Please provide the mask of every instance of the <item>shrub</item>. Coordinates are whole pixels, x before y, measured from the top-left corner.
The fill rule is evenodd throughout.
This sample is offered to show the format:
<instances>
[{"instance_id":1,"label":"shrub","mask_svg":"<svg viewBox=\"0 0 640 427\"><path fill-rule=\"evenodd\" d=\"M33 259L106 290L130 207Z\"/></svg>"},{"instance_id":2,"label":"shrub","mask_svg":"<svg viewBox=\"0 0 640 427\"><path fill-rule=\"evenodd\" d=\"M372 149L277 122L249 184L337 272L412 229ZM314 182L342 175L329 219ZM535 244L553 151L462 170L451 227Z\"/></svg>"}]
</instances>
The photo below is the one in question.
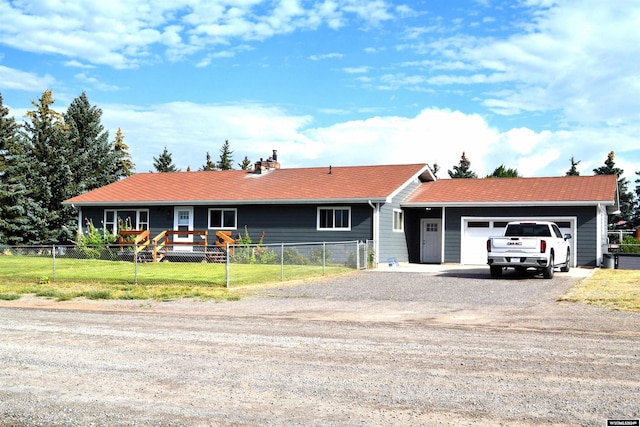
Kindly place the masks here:
<instances>
[{"instance_id":1,"label":"shrub","mask_svg":"<svg viewBox=\"0 0 640 427\"><path fill-rule=\"evenodd\" d=\"M84 234L79 231L77 236L77 240L74 242L82 255L86 258L97 259L102 257L106 246L113 244L118 238L104 229L97 229L93 224L91 220L86 222L87 230L85 234ZM106 250L109 251L108 247Z\"/></svg>"},{"instance_id":2,"label":"shrub","mask_svg":"<svg viewBox=\"0 0 640 427\"><path fill-rule=\"evenodd\" d=\"M619 252L624 253L640 253L640 240L632 236L627 235L623 239L622 243L620 247Z\"/></svg>"}]
</instances>

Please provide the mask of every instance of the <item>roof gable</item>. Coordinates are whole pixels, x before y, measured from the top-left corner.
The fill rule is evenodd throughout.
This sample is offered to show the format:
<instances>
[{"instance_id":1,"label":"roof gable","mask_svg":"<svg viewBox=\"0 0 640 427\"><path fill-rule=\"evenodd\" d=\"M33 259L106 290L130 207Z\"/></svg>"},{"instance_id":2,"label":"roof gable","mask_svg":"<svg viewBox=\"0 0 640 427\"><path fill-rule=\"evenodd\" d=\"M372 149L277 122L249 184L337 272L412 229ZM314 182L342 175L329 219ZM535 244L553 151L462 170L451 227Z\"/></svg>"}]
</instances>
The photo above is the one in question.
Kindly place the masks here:
<instances>
[{"instance_id":1,"label":"roof gable","mask_svg":"<svg viewBox=\"0 0 640 427\"><path fill-rule=\"evenodd\" d=\"M333 202L363 200L386 200L413 180L430 178L427 164L409 164L407 165L388 165L366 166L279 169L260 174L240 170L156 173L140 173L65 201L66 204L82 205L189 204L238 203L283 203L324 201Z\"/></svg>"},{"instance_id":2,"label":"roof gable","mask_svg":"<svg viewBox=\"0 0 640 427\"><path fill-rule=\"evenodd\" d=\"M425 183L408 196L403 205L427 206L431 205L446 206L458 205L505 204L529 204L536 205L553 204L592 205L600 203L611 205L617 205L617 177L613 175L597 175L593 176L575 176L532 178L492 178L470 179L446 179L433 182Z\"/></svg>"}]
</instances>

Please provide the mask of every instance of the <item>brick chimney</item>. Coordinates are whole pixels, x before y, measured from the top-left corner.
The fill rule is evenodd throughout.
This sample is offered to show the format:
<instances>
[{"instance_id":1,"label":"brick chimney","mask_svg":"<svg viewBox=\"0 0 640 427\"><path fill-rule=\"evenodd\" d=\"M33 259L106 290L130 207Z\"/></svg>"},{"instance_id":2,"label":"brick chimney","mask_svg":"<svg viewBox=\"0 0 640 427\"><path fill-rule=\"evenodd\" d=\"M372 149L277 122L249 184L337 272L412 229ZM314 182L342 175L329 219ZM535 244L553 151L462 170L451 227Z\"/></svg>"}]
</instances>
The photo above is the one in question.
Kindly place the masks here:
<instances>
[{"instance_id":1,"label":"brick chimney","mask_svg":"<svg viewBox=\"0 0 640 427\"><path fill-rule=\"evenodd\" d=\"M277 150L273 150L273 155L266 160L262 158L254 163L254 173L261 174L271 172L269 171L280 169L281 167L280 163L276 160L278 159L277 154Z\"/></svg>"}]
</instances>

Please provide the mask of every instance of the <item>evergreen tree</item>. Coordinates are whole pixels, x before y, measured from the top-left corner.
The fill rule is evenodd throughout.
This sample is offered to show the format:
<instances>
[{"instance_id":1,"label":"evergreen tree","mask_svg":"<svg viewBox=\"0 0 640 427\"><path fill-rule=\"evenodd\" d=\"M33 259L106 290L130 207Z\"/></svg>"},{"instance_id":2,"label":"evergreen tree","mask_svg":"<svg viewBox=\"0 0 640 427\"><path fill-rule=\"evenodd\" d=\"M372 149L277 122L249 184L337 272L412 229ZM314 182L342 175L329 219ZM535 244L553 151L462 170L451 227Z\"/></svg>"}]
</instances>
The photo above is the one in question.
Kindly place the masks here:
<instances>
[{"instance_id":1,"label":"evergreen tree","mask_svg":"<svg viewBox=\"0 0 640 427\"><path fill-rule=\"evenodd\" d=\"M250 170L251 168L252 163L246 155L240 164L239 162L238 165L240 169L241 170Z\"/></svg>"},{"instance_id":2,"label":"evergreen tree","mask_svg":"<svg viewBox=\"0 0 640 427\"><path fill-rule=\"evenodd\" d=\"M477 178L477 174L470 170L470 166L471 162L466 158L465 152L463 152L458 166L454 166L452 171L448 169L448 173L451 178Z\"/></svg>"},{"instance_id":3,"label":"evergreen tree","mask_svg":"<svg viewBox=\"0 0 640 427\"><path fill-rule=\"evenodd\" d=\"M69 129L69 140L73 154L69 160L75 186L72 192L74 196L117 181L119 177L115 175L116 165L116 158L108 139L108 134L101 123L102 110L90 104L84 91L80 96L73 100L64 116L65 122Z\"/></svg>"},{"instance_id":4,"label":"evergreen tree","mask_svg":"<svg viewBox=\"0 0 640 427\"><path fill-rule=\"evenodd\" d=\"M430 166L430 170L433 175L433 176L437 178L437 173L439 172L440 168L440 166L436 163L435 162L431 168Z\"/></svg>"},{"instance_id":5,"label":"evergreen tree","mask_svg":"<svg viewBox=\"0 0 640 427\"><path fill-rule=\"evenodd\" d=\"M27 190L25 174L19 171L18 167L23 159L18 156L20 146L19 127L14 118L9 116L9 109L3 105L3 97L0 93L0 243L11 245L22 244L29 233L25 230L28 220L26 214L24 198Z\"/></svg>"},{"instance_id":6,"label":"evergreen tree","mask_svg":"<svg viewBox=\"0 0 640 427\"><path fill-rule=\"evenodd\" d=\"M33 217L32 225L38 229L34 229L34 239L28 243L48 244L58 242L67 242L74 238L77 224L76 210L60 203L74 195L74 176L69 163L74 154L70 142L70 129L65 123L62 115L51 108L54 101L50 90L46 90L37 102L31 101L35 109L27 112L27 120L23 127L27 146L18 155L24 155L24 165L20 166L21 170L25 170L27 189L26 193L36 205L30 204L27 214Z\"/></svg>"},{"instance_id":7,"label":"evergreen tree","mask_svg":"<svg viewBox=\"0 0 640 427\"><path fill-rule=\"evenodd\" d=\"M233 170L233 161L232 157L233 151L230 150L229 140L225 140L225 141L220 151L220 159L218 163L218 168L221 170Z\"/></svg>"},{"instance_id":8,"label":"evergreen tree","mask_svg":"<svg viewBox=\"0 0 640 427\"><path fill-rule=\"evenodd\" d=\"M209 152L207 152L206 155L206 163L202 167L200 170L205 171L211 171L216 170L218 169L216 164L212 161Z\"/></svg>"},{"instance_id":9,"label":"evergreen tree","mask_svg":"<svg viewBox=\"0 0 640 427\"><path fill-rule=\"evenodd\" d=\"M615 227L619 225L623 227L629 227L632 223L632 217L634 213L635 202L633 193L628 191L627 188L628 183L626 179L621 177L624 172L625 171L615 166L615 154L612 150L608 155L604 166L593 169L594 175L615 175L619 178L617 182L620 205L620 214L610 216L609 221L610 227Z\"/></svg>"},{"instance_id":10,"label":"evergreen tree","mask_svg":"<svg viewBox=\"0 0 640 427\"><path fill-rule=\"evenodd\" d=\"M581 164L580 163L580 161L576 161L575 162L574 157L571 157L570 163L571 161L571 167L569 171L567 171L566 176L578 176L580 175L578 170L577 169L577 165Z\"/></svg>"},{"instance_id":11,"label":"evergreen tree","mask_svg":"<svg viewBox=\"0 0 640 427\"><path fill-rule=\"evenodd\" d=\"M180 171L176 167L172 160L172 155L168 151L166 145L162 154L158 158L154 157L154 166L157 172L173 172Z\"/></svg>"},{"instance_id":12,"label":"evergreen tree","mask_svg":"<svg viewBox=\"0 0 640 427\"><path fill-rule=\"evenodd\" d=\"M120 128L118 128L113 145L113 151L115 158L115 162L113 174L118 178L127 177L132 175L135 168L135 165L132 160L131 156L128 151L129 149L128 145L124 141L124 137Z\"/></svg>"},{"instance_id":13,"label":"evergreen tree","mask_svg":"<svg viewBox=\"0 0 640 427\"><path fill-rule=\"evenodd\" d=\"M500 178L519 177L519 175L517 169L507 168L502 164L495 169L492 174L489 175L485 178Z\"/></svg>"}]
</instances>

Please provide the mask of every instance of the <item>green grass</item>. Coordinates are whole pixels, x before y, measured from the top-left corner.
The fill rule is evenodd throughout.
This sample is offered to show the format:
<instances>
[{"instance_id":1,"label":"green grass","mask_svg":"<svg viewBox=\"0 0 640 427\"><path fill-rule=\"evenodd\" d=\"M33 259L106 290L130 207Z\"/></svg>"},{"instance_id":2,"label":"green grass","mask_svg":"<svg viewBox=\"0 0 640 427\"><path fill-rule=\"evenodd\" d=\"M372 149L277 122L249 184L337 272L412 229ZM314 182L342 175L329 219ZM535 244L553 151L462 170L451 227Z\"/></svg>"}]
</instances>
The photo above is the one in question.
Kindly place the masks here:
<instances>
[{"instance_id":1,"label":"green grass","mask_svg":"<svg viewBox=\"0 0 640 427\"><path fill-rule=\"evenodd\" d=\"M592 275L570 289L565 294L558 298L559 301L563 301L576 302L623 311L640 312L640 271L632 270L625 270L603 269L594 271Z\"/></svg>"},{"instance_id":2,"label":"green grass","mask_svg":"<svg viewBox=\"0 0 640 427\"><path fill-rule=\"evenodd\" d=\"M323 275L323 268L318 266L285 266L283 271L280 265L244 264L231 264L229 269L230 289L226 287L226 264L173 262L167 263L138 263L136 283L135 266L131 261L113 261L86 259L57 258L55 262L55 278L53 272L53 258L30 256L0 256L0 300L16 299L25 294L62 301L77 298L97 300L142 300L146 299L169 300L184 298L193 298L223 300L238 300L247 288L258 287L270 283L319 277ZM352 270L342 266L329 266L324 271L325 275L341 274Z\"/></svg>"}]
</instances>

